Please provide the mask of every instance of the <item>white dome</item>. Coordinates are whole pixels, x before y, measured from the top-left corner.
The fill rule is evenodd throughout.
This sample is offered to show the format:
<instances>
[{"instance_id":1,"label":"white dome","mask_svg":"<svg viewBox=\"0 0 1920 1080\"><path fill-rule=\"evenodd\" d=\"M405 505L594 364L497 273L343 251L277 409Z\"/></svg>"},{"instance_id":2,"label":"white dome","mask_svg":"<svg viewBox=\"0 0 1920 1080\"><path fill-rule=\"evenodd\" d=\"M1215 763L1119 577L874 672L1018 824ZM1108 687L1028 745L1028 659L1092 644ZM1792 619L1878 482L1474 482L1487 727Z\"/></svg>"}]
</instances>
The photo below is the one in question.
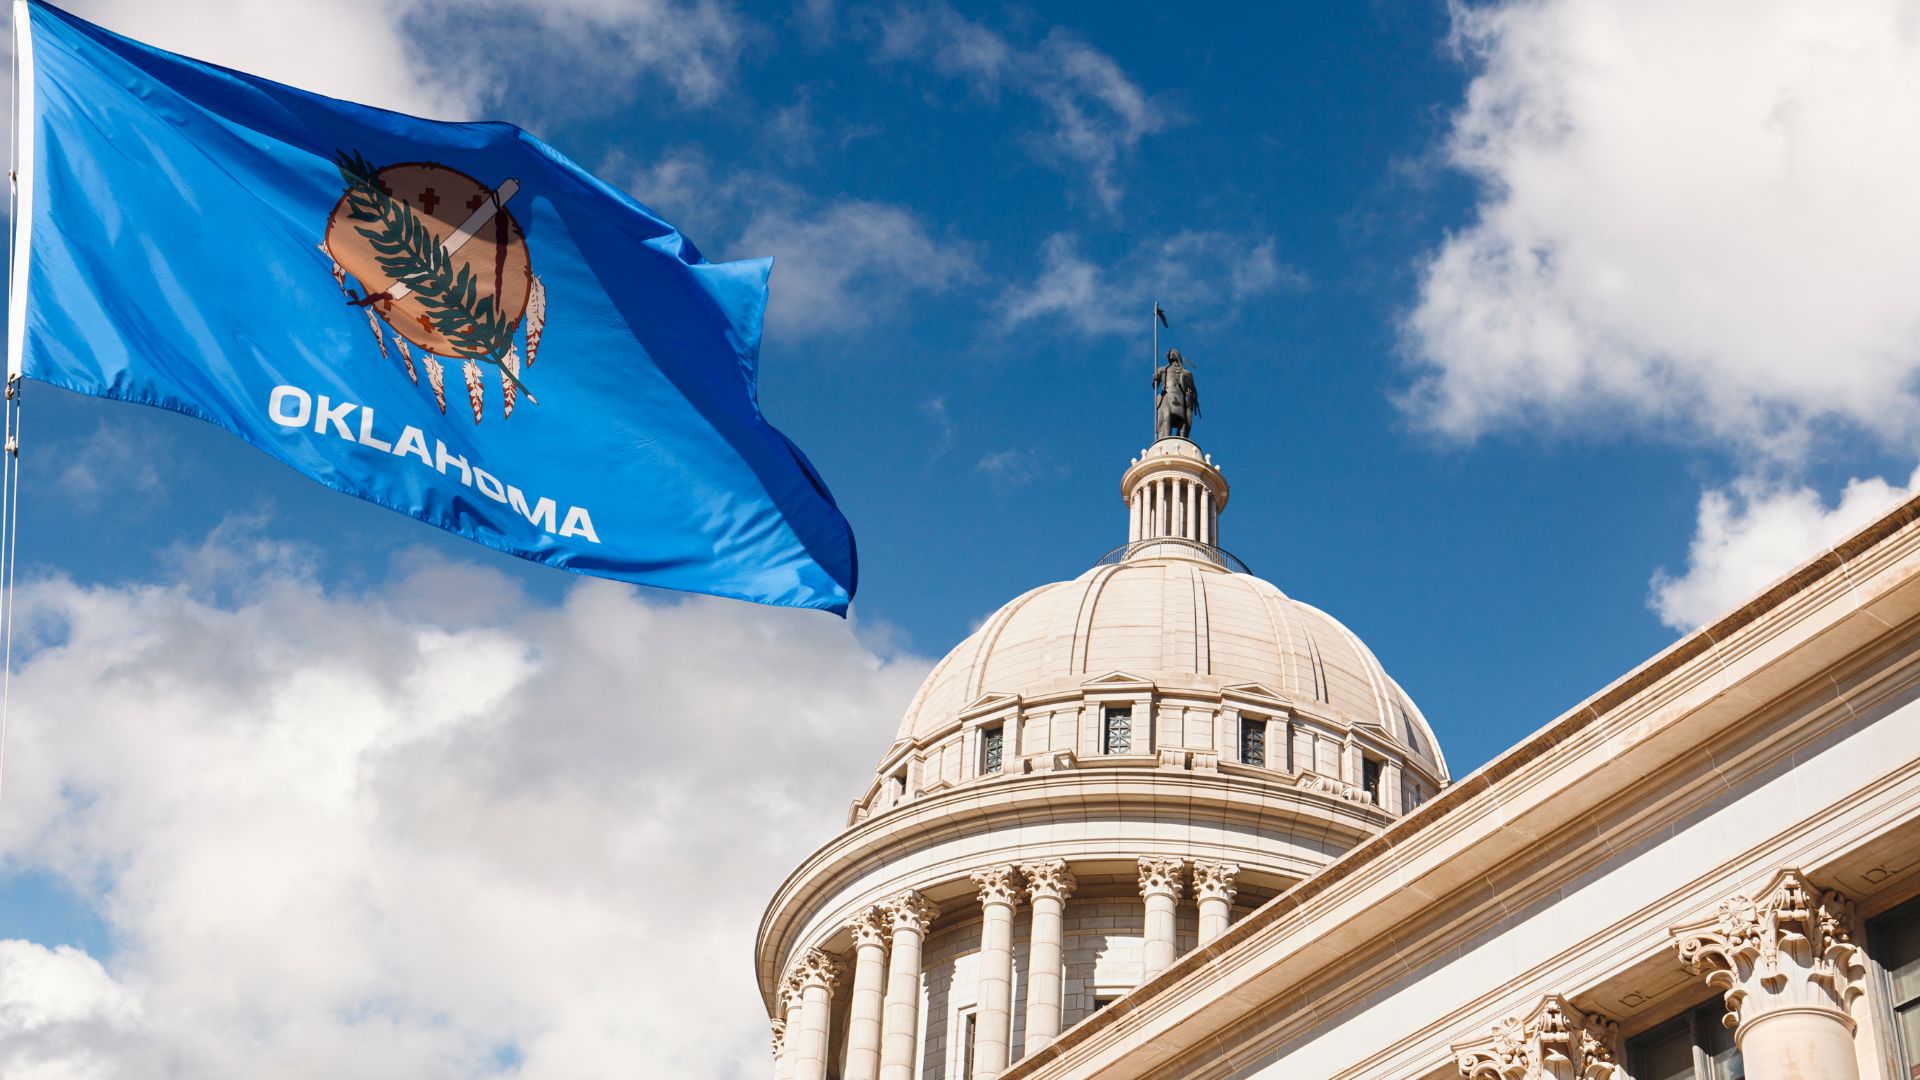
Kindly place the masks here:
<instances>
[{"instance_id":1,"label":"white dome","mask_svg":"<svg viewBox=\"0 0 1920 1080\"><path fill-rule=\"evenodd\" d=\"M1034 697L1071 690L1107 674L1122 673L1166 687L1211 691L1253 684L1276 696L1360 727L1373 727L1444 781L1447 777L1443 756L1420 711L1361 640L1326 612L1290 598L1271 583L1197 557L1153 553L1094 568L1072 580L1041 586L1006 604L944 658L926 680L904 716L897 739L922 743L949 729L962 710L987 695Z\"/></svg>"}]
</instances>

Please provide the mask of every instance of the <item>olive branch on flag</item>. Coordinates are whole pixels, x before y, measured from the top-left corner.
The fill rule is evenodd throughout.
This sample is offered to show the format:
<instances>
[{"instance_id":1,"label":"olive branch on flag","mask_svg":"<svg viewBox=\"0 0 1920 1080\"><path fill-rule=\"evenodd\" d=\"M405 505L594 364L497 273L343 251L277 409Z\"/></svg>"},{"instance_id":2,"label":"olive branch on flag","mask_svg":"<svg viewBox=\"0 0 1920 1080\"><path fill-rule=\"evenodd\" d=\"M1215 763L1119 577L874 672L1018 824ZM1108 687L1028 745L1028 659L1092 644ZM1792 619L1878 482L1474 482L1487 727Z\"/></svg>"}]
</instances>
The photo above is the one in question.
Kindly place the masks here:
<instances>
[{"instance_id":1,"label":"olive branch on flag","mask_svg":"<svg viewBox=\"0 0 1920 1080\"><path fill-rule=\"evenodd\" d=\"M455 270L441 237L430 230L406 201L394 197L379 184L378 170L358 152L339 151L335 161L348 186L346 195L350 220L371 224L356 226L354 230L369 241L381 270L415 297L433 321L433 327L465 359L498 366L504 379L537 403L518 377L513 337L517 324L506 319L492 296L479 296L476 278L467 264ZM353 302L365 306L382 297L380 293Z\"/></svg>"}]
</instances>

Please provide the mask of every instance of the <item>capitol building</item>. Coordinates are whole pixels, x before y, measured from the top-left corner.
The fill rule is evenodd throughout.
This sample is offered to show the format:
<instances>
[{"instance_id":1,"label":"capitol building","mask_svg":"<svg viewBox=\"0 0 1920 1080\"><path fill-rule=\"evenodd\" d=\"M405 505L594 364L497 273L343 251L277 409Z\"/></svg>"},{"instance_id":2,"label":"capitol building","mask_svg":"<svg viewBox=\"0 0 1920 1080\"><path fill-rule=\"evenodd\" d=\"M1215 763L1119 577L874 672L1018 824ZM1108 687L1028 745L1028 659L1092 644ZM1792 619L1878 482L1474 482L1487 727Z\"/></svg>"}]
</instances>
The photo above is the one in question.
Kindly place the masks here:
<instances>
[{"instance_id":1,"label":"capitol building","mask_svg":"<svg viewBox=\"0 0 1920 1080\"><path fill-rule=\"evenodd\" d=\"M1230 491L1223 471L1189 438L1161 437L1120 478L1127 542L1073 580L1042 585L1008 602L934 667L846 818L779 886L758 928L757 978L772 1025L775 1080L1113 1080L1154 1077L1313 1080L1914 1080L1920 1063L1920 499L1898 508L1712 624L1693 632L1465 777L1450 773L1438 733L1367 645L1335 618L1247 571L1220 542Z\"/></svg>"}]
</instances>

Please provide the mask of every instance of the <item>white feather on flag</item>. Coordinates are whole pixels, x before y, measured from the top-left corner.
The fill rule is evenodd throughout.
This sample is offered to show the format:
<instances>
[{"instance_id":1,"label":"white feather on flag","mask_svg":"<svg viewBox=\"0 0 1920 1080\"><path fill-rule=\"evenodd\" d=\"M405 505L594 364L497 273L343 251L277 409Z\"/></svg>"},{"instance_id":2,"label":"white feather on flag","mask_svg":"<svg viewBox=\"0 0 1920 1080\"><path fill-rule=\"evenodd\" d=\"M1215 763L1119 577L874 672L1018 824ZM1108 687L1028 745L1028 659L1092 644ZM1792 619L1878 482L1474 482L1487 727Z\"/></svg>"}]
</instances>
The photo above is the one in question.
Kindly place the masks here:
<instances>
[{"instance_id":1,"label":"white feather on flag","mask_svg":"<svg viewBox=\"0 0 1920 1080\"><path fill-rule=\"evenodd\" d=\"M385 337L379 317L370 304L365 309L369 326L376 339L380 349L382 360L388 359L388 351Z\"/></svg>"},{"instance_id":2,"label":"white feather on flag","mask_svg":"<svg viewBox=\"0 0 1920 1080\"><path fill-rule=\"evenodd\" d=\"M480 423L483 415L484 395L484 374L478 362L468 358L463 365L463 373L474 418L476 424Z\"/></svg>"},{"instance_id":3,"label":"white feather on flag","mask_svg":"<svg viewBox=\"0 0 1920 1080\"><path fill-rule=\"evenodd\" d=\"M510 418L514 410L517 394L517 380L520 370L520 362L516 348L510 346L501 363L503 369L502 384L503 393L504 417Z\"/></svg>"},{"instance_id":4,"label":"white feather on flag","mask_svg":"<svg viewBox=\"0 0 1920 1080\"><path fill-rule=\"evenodd\" d=\"M413 384L418 385L418 377L409 346L404 338L396 334L395 343L402 358L409 377Z\"/></svg>"},{"instance_id":5,"label":"white feather on flag","mask_svg":"<svg viewBox=\"0 0 1920 1080\"><path fill-rule=\"evenodd\" d=\"M529 368L534 364L544 330L544 324L546 320L546 293L540 277L534 276L531 280L530 291L526 309L526 332L527 350L526 363Z\"/></svg>"},{"instance_id":6,"label":"white feather on flag","mask_svg":"<svg viewBox=\"0 0 1920 1080\"><path fill-rule=\"evenodd\" d=\"M446 411L446 402L443 365L431 355L423 355L422 361L426 368L429 383L440 411L444 415Z\"/></svg>"}]
</instances>

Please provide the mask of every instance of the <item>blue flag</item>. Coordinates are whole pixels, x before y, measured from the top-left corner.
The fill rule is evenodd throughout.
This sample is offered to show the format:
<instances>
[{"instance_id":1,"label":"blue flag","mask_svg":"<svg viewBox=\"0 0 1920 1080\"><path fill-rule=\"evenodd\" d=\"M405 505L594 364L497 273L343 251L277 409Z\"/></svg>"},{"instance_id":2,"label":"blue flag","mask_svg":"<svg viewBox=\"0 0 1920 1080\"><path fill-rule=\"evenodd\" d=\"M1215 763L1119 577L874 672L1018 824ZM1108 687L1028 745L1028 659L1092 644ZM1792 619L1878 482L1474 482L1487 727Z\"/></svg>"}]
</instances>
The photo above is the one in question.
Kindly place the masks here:
<instances>
[{"instance_id":1,"label":"blue flag","mask_svg":"<svg viewBox=\"0 0 1920 1080\"><path fill-rule=\"evenodd\" d=\"M857 581L852 532L808 459L759 413L756 372L770 260L712 264L668 222L508 123L438 123L335 100L144 46L35 1L16 29L19 161L9 328L10 373L87 394L167 408L215 423L319 482L525 559L643 584L844 613Z\"/></svg>"}]
</instances>

